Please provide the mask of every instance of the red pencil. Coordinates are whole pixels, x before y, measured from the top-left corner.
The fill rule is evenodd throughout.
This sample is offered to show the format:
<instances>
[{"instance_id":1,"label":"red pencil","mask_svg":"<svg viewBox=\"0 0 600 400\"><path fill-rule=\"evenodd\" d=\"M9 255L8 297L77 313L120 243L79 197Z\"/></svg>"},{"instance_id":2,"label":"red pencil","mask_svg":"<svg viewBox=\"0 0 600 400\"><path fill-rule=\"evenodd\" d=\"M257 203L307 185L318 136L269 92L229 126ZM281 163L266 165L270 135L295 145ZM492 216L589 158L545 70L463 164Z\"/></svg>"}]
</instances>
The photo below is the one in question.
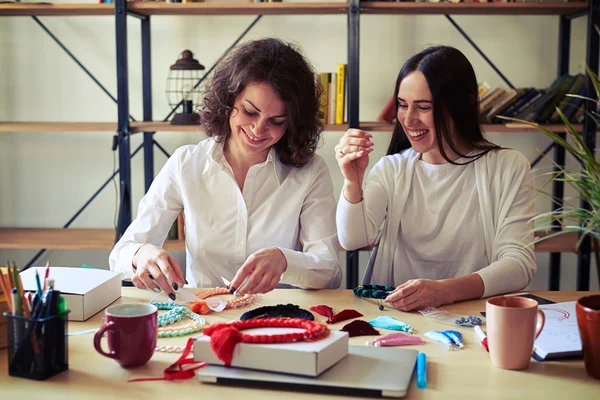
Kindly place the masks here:
<instances>
[{"instance_id":1,"label":"red pencil","mask_svg":"<svg viewBox=\"0 0 600 400\"><path fill-rule=\"evenodd\" d=\"M49 278L50 262L48 261L47 260L45 274L44 276L43 289L42 291L45 292L47 283L48 276Z\"/></svg>"}]
</instances>

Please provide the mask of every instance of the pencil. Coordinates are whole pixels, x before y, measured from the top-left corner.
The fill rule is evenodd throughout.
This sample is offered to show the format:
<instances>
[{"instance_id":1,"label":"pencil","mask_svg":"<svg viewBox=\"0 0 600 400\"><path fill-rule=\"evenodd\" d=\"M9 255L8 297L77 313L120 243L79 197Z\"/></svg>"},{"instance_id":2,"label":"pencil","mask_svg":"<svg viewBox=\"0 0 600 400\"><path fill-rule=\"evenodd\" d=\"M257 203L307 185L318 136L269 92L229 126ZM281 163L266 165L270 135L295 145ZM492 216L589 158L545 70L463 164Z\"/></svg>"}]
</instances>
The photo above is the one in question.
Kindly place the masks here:
<instances>
[{"instance_id":1,"label":"pencil","mask_svg":"<svg viewBox=\"0 0 600 400\"><path fill-rule=\"evenodd\" d=\"M46 289L47 284L47 280L49 276L50 266L50 262L48 261L47 260L45 272L43 286L43 290L41 291L45 291Z\"/></svg>"},{"instance_id":2,"label":"pencil","mask_svg":"<svg viewBox=\"0 0 600 400\"><path fill-rule=\"evenodd\" d=\"M14 285L12 272L10 267L10 263L7 261L6 265L7 273L9 281L10 287L9 286L9 291L12 291L12 288L16 287Z\"/></svg>"},{"instance_id":3,"label":"pencil","mask_svg":"<svg viewBox=\"0 0 600 400\"><path fill-rule=\"evenodd\" d=\"M2 285L3 293L4 291L6 301L10 311L11 309L12 311L12 299L10 295L10 293L12 289L8 287L8 283L9 282L5 281L3 272L0 267L0 284Z\"/></svg>"}]
</instances>

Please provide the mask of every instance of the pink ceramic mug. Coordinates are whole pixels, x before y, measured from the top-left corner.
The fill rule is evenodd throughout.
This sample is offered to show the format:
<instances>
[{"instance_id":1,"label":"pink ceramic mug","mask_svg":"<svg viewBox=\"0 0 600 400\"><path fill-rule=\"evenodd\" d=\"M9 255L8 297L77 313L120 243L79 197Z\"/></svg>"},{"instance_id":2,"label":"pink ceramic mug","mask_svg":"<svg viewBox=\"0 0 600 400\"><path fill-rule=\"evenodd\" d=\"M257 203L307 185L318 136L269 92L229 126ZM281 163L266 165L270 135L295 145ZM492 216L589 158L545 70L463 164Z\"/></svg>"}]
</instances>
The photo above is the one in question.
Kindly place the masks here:
<instances>
[{"instance_id":1,"label":"pink ceramic mug","mask_svg":"<svg viewBox=\"0 0 600 400\"><path fill-rule=\"evenodd\" d=\"M486 303L486 319L488 343L491 360L496 367L513 370L523 369L529 366L535 338L539 336L543 328L545 320L544 313L538 309L538 303L534 300L526 298L513 296L500 296L488 299Z\"/></svg>"},{"instance_id":2,"label":"pink ceramic mug","mask_svg":"<svg viewBox=\"0 0 600 400\"><path fill-rule=\"evenodd\" d=\"M105 314L106 323L102 325L94 337L94 347L101 354L107 357L115 359L122 367L126 368L140 366L148 362L152 356L156 347L158 331L158 324L157 320L158 310L156 306L146 303L134 303L130 304L120 304L112 306L106 309ZM107 335L109 352L107 353L102 349L101 340L106 331Z\"/></svg>"}]
</instances>

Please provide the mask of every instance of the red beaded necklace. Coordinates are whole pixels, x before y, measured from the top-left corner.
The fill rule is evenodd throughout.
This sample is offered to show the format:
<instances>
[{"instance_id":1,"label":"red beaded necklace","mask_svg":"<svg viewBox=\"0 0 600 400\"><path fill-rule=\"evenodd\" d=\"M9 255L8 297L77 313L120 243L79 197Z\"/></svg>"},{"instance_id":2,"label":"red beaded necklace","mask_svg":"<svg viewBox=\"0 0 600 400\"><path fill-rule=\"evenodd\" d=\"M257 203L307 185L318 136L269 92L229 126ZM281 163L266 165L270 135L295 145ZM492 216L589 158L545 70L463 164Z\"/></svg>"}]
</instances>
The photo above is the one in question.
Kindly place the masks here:
<instances>
[{"instance_id":1,"label":"red beaded necklace","mask_svg":"<svg viewBox=\"0 0 600 400\"><path fill-rule=\"evenodd\" d=\"M327 326L316 321L312 321L298 318L264 318L262 319L236 321L228 324L220 323L205 328L203 332L206 335L211 337L210 342L211 348L218 358L223 361L226 366L230 366L235 346L238 342L249 343L285 343L301 341L313 341L322 339L328 336L330 331ZM262 327L300 328L306 330L303 332L298 332L282 334L264 335L254 335L244 334L239 330L258 328Z\"/></svg>"}]
</instances>

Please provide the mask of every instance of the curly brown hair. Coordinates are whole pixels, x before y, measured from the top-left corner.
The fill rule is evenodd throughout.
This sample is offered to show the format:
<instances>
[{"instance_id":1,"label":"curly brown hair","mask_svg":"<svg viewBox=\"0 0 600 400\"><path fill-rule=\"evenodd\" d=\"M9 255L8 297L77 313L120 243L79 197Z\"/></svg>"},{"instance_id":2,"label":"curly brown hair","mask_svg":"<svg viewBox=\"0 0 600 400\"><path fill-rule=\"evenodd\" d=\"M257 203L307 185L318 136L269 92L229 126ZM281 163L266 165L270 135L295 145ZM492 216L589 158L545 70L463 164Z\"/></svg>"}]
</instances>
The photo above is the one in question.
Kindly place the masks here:
<instances>
[{"instance_id":1,"label":"curly brown hair","mask_svg":"<svg viewBox=\"0 0 600 400\"><path fill-rule=\"evenodd\" d=\"M239 46L227 55L217 66L214 74L205 87L203 102L199 109L201 123L207 135L226 145L231 133L229 119L234 109L234 102L249 83L269 83L284 102L289 123L285 134L274 146L282 163L296 167L300 167L307 163L314 154L319 143L323 126L320 120L319 100L322 90L316 79L314 70L296 46L273 37L249 42Z\"/></svg>"}]
</instances>

